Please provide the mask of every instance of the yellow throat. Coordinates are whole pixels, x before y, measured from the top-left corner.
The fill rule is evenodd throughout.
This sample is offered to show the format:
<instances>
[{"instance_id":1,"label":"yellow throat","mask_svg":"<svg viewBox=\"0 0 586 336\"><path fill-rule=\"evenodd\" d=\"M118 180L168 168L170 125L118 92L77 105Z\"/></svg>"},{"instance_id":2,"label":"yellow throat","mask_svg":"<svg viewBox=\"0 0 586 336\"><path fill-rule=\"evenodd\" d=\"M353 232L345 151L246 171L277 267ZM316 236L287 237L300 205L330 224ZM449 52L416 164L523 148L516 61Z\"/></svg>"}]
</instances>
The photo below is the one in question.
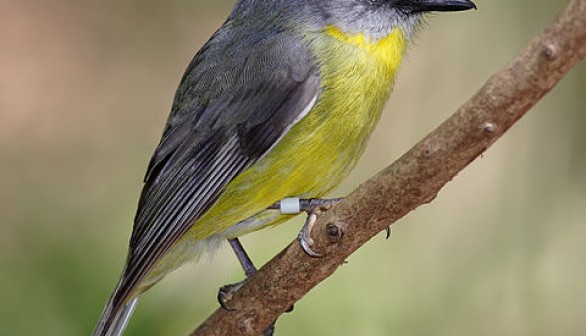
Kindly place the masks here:
<instances>
[{"instance_id":1,"label":"yellow throat","mask_svg":"<svg viewBox=\"0 0 586 336\"><path fill-rule=\"evenodd\" d=\"M373 40L363 33L355 34L354 35L345 33L335 26L331 25L325 28L325 34L345 44L355 47L364 53L367 58L371 58L388 72L386 76L394 77L402 61L405 49L406 41L403 31L398 28L393 29L387 36L377 40Z\"/></svg>"}]
</instances>

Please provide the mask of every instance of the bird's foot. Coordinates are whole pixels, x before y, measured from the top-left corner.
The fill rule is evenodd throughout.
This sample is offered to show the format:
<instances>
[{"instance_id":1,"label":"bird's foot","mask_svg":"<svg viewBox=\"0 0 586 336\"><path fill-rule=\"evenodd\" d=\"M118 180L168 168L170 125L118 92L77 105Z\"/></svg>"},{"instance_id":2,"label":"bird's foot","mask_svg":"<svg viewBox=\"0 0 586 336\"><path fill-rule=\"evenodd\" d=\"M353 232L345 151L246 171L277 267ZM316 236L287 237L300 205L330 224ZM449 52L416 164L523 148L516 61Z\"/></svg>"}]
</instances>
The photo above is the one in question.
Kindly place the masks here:
<instances>
[{"instance_id":1,"label":"bird's foot","mask_svg":"<svg viewBox=\"0 0 586 336\"><path fill-rule=\"evenodd\" d=\"M239 283L225 285L220 288L218 292L217 299L219 303L224 309L229 310L236 310L228 305L228 303L232 298L233 294L239 290L246 282L248 278L252 275L257 272L257 270L252 261L244 249L237 237L233 239L227 239L242 267L246 277L245 280L238 282Z\"/></svg>"},{"instance_id":2,"label":"bird's foot","mask_svg":"<svg viewBox=\"0 0 586 336\"><path fill-rule=\"evenodd\" d=\"M248 278L258 271L237 238L228 240L243 268L246 278L243 280L234 284L225 285L220 288L217 295L217 299L221 307L226 310L235 310L238 308L231 307L229 304L233 296L248 280ZM268 328L264 330L262 336L271 336L274 334L276 319ZM290 312L294 309L292 305L286 312Z\"/></svg>"},{"instance_id":3,"label":"bird's foot","mask_svg":"<svg viewBox=\"0 0 586 336\"><path fill-rule=\"evenodd\" d=\"M323 254L313 251L311 247L315 242L311 236L311 232L318 216L324 211L329 210L334 205L342 200L340 197L336 199L318 199L300 200L300 208L308 214L308 216L302 229L299 233L298 238L301 246L305 253L312 257L318 258L323 256Z\"/></svg>"},{"instance_id":4,"label":"bird's foot","mask_svg":"<svg viewBox=\"0 0 586 336\"><path fill-rule=\"evenodd\" d=\"M309 256L317 258L322 257L323 255L312 250L311 246L315 243L311 236L311 232L318 216L324 211L329 210L334 205L342 200L341 198L333 199L303 199L287 198L271 206L270 209L275 209L279 210L284 214L292 214L299 213L302 211L306 212L308 216L303 227L298 236L298 239L302 248Z\"/></svg>"},{"instance_id":5,"label":"bird's foot","mask_svg":"<svg viewBox=\"0 0 586 336\"><path fill-rule=\"evenodd\" d=\"M309 213L303 226L301 230L298 235L298 239L301 246L304 252L310 256L315 258L319 258L324 255L316 252L312 250L311 246L313 246L314 242L313 238L311 236L311 231L317 219L317 214L313 213Z\"/></svg>"},{"instance_id":6,"label":"bird's foot","mask_svg":"<svg viewBox=\"0 0 586 336\"><path fill-rule=\"evenodd\" d=\"M232 298L234 293L235 293L246 283L246 279L237 283L225 285L221 287L218 292L217 297L218 302L223 309L228 310L236 310L236 308L231 307L228 303Z\"/></svg>"},{"instance_id":7,"label":"bird's foot","mask_svg":"<svg viewBox=\"0 0 586 336\"><path fill-rule=\"evenodd\" d=\"M246 279L237 283L233 284L224 285L219 289L217 299L221 307L226 310L236 310L236 308L231 307L228 303L232 298L234 293L235 293L247 282L248 276ZM276 320L271 325L264 330L262 336L273 336L275 329Z\"/></svg>"}]
</instances>

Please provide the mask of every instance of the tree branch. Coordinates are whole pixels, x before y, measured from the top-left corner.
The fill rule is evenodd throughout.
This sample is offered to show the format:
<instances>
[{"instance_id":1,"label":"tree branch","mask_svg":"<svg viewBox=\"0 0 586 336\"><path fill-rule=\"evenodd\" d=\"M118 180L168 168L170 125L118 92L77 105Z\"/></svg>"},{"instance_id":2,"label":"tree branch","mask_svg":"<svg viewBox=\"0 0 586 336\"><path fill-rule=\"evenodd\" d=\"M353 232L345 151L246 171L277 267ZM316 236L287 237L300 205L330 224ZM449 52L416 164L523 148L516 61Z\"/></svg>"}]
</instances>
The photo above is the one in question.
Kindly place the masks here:
<instances>
[{"instance_id":1,"label":"tree branch","mask_svg":"<svg viewBox=\"0 0 586 336\"><path fill-rule=\"evenodd\" d=\"M236 310L219 309L193 332L191 336L216 335L258 335L278 317L314 287L329 276L357 249L378 233L419 206L430 202L434 199L441 188L500 137L550 90L559 82L562 77L586 55L586 0L572 0L552 24L530 42L527 48L509 64L496 74L468 101L447 120L394 163L361 185L341 202L320 217L311 234L315 240L314 250L325 255L321 258L311 258L301 250L296 239L247 281L228 304Z\"/></svg>"}]
</instances>

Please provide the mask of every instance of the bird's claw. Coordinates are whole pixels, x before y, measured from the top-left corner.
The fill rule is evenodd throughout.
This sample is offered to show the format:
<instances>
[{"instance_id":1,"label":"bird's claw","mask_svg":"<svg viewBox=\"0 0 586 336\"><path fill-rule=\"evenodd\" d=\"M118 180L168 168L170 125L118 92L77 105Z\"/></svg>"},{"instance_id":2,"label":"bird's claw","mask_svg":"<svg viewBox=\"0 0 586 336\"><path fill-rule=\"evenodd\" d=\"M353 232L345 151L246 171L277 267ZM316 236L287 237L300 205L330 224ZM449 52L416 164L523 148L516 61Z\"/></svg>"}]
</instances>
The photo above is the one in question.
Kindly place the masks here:
<instances>
[{"instance_id":1,"label":"bird's claw","mask_svg":"<svg viewBox=\"0 0 586 336\"><path fill-rule=\"evenodd\" d=\"M302 211L306 212L308 216L302 229L299 233L298 239L302 248L309 256L317 258L322 257L323 255L312 250L311 246L315 243L311 236L311 231L317 219L317 216L323 211L329 210L334 205L342 200L342 198L330 199L322 199L314 198L310 199L288 198L275 203L268 207L268 209L275 210L279 210L284 214L295 214Z\"/></svg>"},{"instance_id":2,"label":"bird's claw","mask_svg":"<svg viewBox=\"0 0 586 336\"><path fill-rule=\"evenodd\" d=\"M299 233L298 238L301 246L305 253L312 257L318 258L324 255L313 251L310 247L314 244L314 240L311 236L311 231L317 219L317 214L314 212L308 214L308 216L302 229Z\"/></svg>"},{"instance_id":3,"label":"bird's claw","mask_svg":"<svg viewBox=\"0 0 586 336\"><path fill-rule=\"evenodd\" d=\"M225 285L220 288L218 292L217 298L218 302L222 308L229 311L237 309L233 307L230 307L228 303L232 298L234 293L235 293L246 283L246 279L237 283Z\"/></svg>"},{"instance_id":4,"label":"bird's claw","mask_svg":"<svg viewBox=\"0 0 586 336\"><path fill-rule=\"evenodd\" d=\"M315 252L311 247L315 243L311 236L311 232L317 220L318 215L323 211L329 210L333 205L341 201L341 197L336 199L312 199L300 200L300 209L307 212L308 216L302 229L299 233L298 239L303 250L306 253L311 257L318 258L323 257L323 254Z\"/></svg>"}]
</instances>

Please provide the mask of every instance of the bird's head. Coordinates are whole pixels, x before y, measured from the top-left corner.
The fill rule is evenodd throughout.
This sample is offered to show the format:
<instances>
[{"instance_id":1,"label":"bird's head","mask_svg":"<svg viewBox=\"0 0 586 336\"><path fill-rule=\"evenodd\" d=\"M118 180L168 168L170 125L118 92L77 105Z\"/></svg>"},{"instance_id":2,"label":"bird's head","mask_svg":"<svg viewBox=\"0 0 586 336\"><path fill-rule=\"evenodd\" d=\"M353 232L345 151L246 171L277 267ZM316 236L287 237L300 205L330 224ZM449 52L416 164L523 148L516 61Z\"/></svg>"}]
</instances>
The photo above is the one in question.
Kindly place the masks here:
<instances>
[{"instance_id":1,"label":"bird's head","mask_svg":"<svg viewBox=\"0 0 586 336\"><path fill-rule=\"evenodd\" d=\"M322 18L332 25L349 34L356 34L363 33L375 39L381 38L385 36L396 27L400 28L409 36L418 25L425 14L432 12L462 11L477 8L471 0L310 0L319 11Z\"/></svg>"}]
</instances>

